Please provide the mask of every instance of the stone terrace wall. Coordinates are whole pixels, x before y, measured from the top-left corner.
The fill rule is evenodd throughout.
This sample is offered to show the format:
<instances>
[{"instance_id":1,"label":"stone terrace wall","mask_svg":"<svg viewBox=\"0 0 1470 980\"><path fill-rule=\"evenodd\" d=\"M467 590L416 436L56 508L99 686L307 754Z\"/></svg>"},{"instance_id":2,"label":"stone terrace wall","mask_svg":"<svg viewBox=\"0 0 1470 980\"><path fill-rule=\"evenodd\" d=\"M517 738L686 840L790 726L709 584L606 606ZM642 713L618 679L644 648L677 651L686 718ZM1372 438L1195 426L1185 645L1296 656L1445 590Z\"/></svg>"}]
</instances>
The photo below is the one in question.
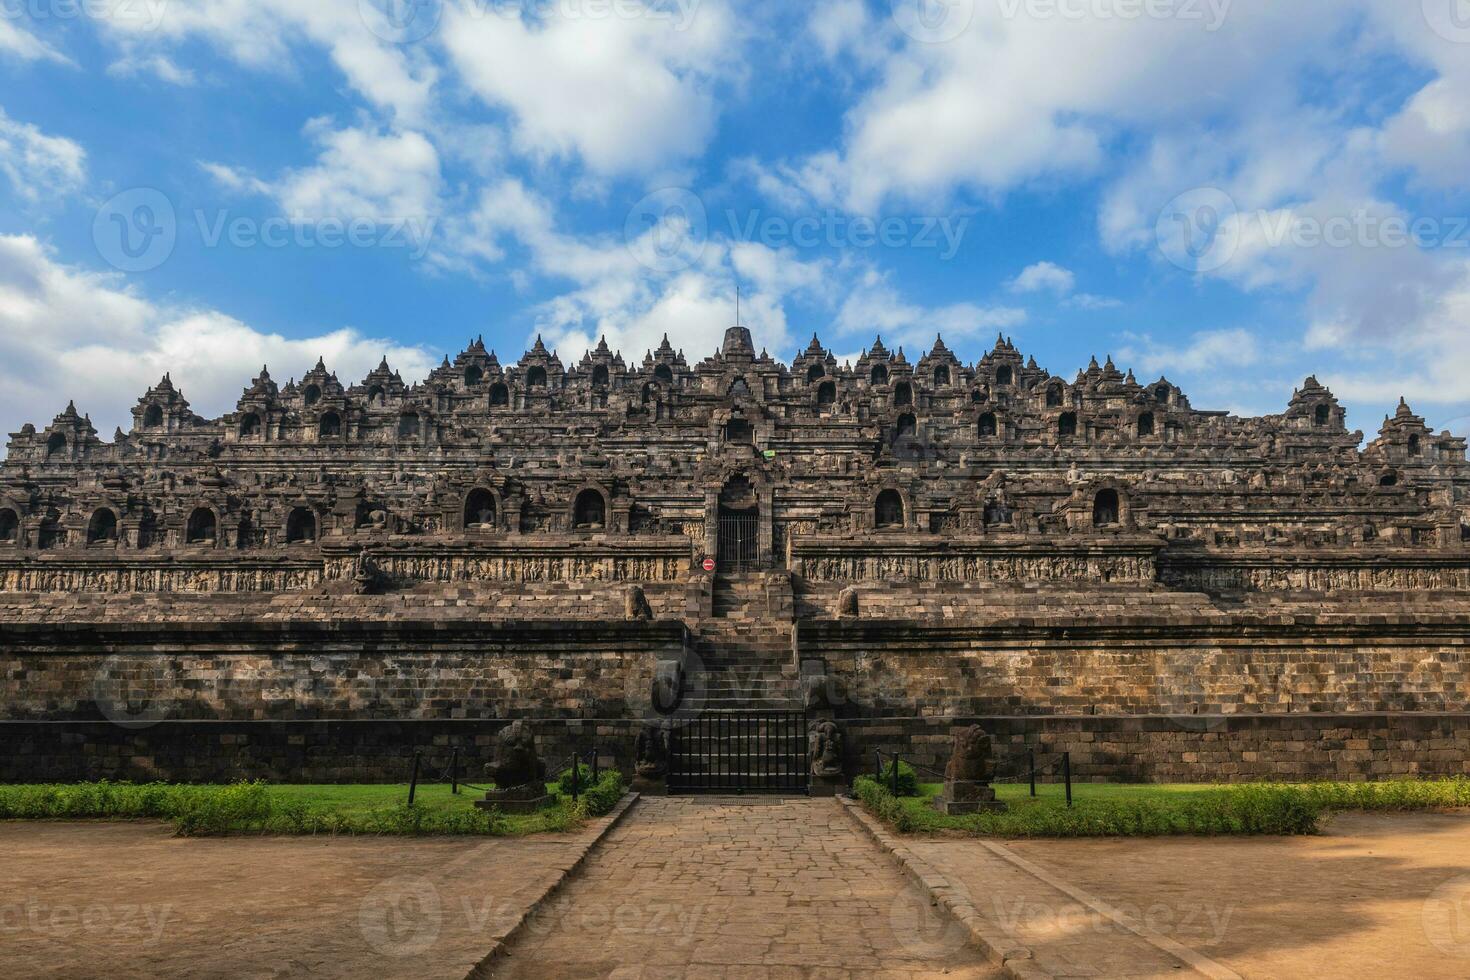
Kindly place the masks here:
<instances>
[{"instance_id":1,"label":"stone terrace wall","mask_svg":"<svg viewBox=\"0 0 1470 980\"><path fill-rule=\"evenodd\" d=\"M686 630L680 622L524 622L436 621L315 623L297 622L58 625L0 624L0 716L6 720L116 720L128 724L170 719L390 719L619 718L640 716L658 657L684 649Z\"/></svg>"},{"instance_id":2,"label":"stone terrace wall","mask_svg":"<svg viewBox=\"0 0 1470 980\"><path fill-rule=\"evenodd\" d=\"M389 721L244 722L167 721L137 729L104 722L0 722L0 782L63 782L100 780L195 782L232 782L243 778L285 783L407 783L415 749L423 752L422 780L439 783L456 747L460 750L461 778L473 784L484 781L483 765L493 759L495 735L508 721L451 720ZM561 767L573 751L586 752L596 745L601 762L631 773L636 722L618 719L549 719L532 722L539 750L549 768Z\"/></svg>"},{"instance_id":3,"label":"stone terrace wall","mask_svg":"<svg viewBox=\"0 0 1470 980\"><path fill-rule=\"evenodd\" d=\"M95 594L0 594L0 623L61 623L324 622L390 622L431 620L580 621L621 621L624 615L626 586L592 585L581 583L538 583L499 587L476 585L436 586L419 591L370 596L316 592L277 595ZM681 583L643 585L646 597L657 619L678 619L684 615L687 586Z\"/></svg>"},{"instance_id":4,"label":"stone terrace wall","mask_svg":"<svg viewBox=\"0 0 1470 980\"><path fill-rule=\"evenodd\" d=\"M796 636L803 657L824 656L829 673L847 684L852 712L869 717L1093 714L1166 715L1296 712L1463 711L1467 706L1470 621L1463 616L1400 613L1377 616L1124 616L1017 619L993 625L857 620L799 623Z\"/></svg>"},{"instance_id":5,"label":"stone terrace wall","mask_svg":"<svg viewBox=\"0 0 1470 980\"><path fill-rule=\"evenodd\" d=\"M847 721L848 772L872 771L875 750L898 754L925 767L942 770L950 750L953 727L977 723L992 736L997 770L1002 778L1024 773L1028 750L1036 751L1038 769L1057 763L1062 752L1070 752L1074 781L1123 782L1237 782L1257 780L1358 780L1438 776L1470 775L1470 714L1449 713L1291 714L1153 717L1088 716L1068 717L971 716L951 718L890 718ZM1044 781L1060 782L1060 769Z\"/></svg>"}]
</instances>

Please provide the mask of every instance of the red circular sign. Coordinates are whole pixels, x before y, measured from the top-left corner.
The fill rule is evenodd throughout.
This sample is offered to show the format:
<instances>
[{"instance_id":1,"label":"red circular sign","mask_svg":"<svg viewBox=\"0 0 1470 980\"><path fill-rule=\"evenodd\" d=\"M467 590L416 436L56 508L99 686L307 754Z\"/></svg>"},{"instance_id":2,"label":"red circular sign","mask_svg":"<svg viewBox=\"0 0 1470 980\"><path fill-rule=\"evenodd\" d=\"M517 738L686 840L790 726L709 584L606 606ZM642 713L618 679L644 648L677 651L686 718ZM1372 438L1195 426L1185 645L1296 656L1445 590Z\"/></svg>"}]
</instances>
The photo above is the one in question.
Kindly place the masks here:
<instances>
[{"instance_id":1,"label":"red circular sign","mask_svg":"<svg viewBox=\"0 0 1470 980\"><path fill-rule=\"evenodd\" d=\"M717 565L714 558L707 557L703 560L702 567L707 572L715 572Z\"/></svg>"}]
</instances>

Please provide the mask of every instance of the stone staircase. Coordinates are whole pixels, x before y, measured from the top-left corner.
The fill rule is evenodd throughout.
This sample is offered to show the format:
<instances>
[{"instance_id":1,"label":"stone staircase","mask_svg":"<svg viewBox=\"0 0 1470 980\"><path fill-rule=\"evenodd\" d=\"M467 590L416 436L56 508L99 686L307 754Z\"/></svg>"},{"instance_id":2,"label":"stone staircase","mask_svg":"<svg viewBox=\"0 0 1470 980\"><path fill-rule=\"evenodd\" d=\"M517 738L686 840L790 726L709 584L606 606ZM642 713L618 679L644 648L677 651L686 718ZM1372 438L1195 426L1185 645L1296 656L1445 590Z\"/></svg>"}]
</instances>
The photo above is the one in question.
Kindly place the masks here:
<instances>
[{"instance_id":1,"label":"stone staircase","mask_svg":"<svg viewBox=\"0 0 1470 980\"><path fill-rule=\"evenodd\" d=\"M792 625L788 616L772 615L766 586L759 575L717 576L713 593L713 617L693 624L693 649L698 658L686 677L686 693L698 707L698 722L682 731L688 745L688 757L682 760L684 771L698 773L705 788L735 792L796 792L805 786L805 737L800 717L764 715L764 711L799 713L802 709L798 672L792 656Z\"/></svg>"}]
</instances>

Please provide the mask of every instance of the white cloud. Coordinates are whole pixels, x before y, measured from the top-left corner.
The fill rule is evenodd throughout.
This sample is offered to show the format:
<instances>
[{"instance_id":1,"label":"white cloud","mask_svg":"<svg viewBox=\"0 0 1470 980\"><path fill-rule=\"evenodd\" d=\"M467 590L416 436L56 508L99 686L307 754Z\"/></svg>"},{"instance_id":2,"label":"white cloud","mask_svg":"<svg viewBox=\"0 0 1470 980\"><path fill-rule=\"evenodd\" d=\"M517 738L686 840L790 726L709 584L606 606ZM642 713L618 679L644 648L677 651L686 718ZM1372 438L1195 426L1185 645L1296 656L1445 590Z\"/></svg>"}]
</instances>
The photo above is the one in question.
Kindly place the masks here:
<instances>
[{"instance_id":1,"label":"white cloud","mask_svg":"<svg viewBox=\"0 0 1470 980\"><path fill-rule=\"evenodd\" d=\"M366 27L357 0L193 0L189 4L172 3L157 17L138 16L139 4L120 4L97 16L130 59L157 45L176 45L194 38L203 39L238 63L261 72L294 73L293 46L306 42L324 49L355 90L376 107L390 113L399 125L421 125L428 114L438 73L422 52L411 46L398 46L376 36Z\"/></svg>"},{"instance_id":2,"label":"white cloud","mask_svg":"<svg viewBox=\"0 0 1470 980\"><path fill-rule=\"evenodd\" d=\"M12 120L0 108L0 168L22 198L33 202L40 199L70 192L78 188L85 179L85 150L75 141L63 137L48 135L33 125Z\"/></svg>"},{"instance_id":3,"label":"white cloud","mask_svg":"<svg viewBox=\"0 0 1470 980\"><path fill-rule=\"evenodd\" d=\"M144 75L152 75L167 83L180 86L194 85L196 79L194 73L188 69L182 68L165 55L155 54L153 55L126 55L113 62L107 69L109 75L117 77L134 77Z\"/></svg>"},{"instance_id":4,"label":"white cloud","mask_svg":"<svg viewBox=\"0 0 1470 980\"><path fill-rule=\"evenodd\" d=\"M938 334L957 341L982 337L993 331L1014 329L1026 322L1025 310L1006 307L984 307L971 303L959 303L929 308L906 300L884 275L870 268L850 289L838 313L835 324L841 334L861 336L865 341L868 335L883 336L888 347L905 346L915 357L928 351Z\"/></svg>"},{"instance_id":5,"label":"white cloud","mask_svg":"<svg viewBox=\"0 0 1470 980\"><path fill-rule=\"evenodd\" d=\"M392 132L367 128L332 129L326 120L314 120L306 129L319 148L317 161L311 166L291 171L274 181L263 180L216 162L201 162L201 168L231 190L265 194L277 200L284 214L293 220L308 221L333 218L366 220L386 224L431 218L441 213L441 180L439 155L431 142L421 133L410 131Z\"/></svg>"},{"instance_id":6,"label":"white cloud","mask_svg":"<svg viewBox=\"0 0 1470 980\"><path fill-rule=\"evenodd\" d=\"M735 19L722 2L707 0L685 24L675 7L661 17L653 4L640 16L571 17L553 14L532 18L513 7L502 13L493 5L469 2L447 6L440 36L456 70L471 90L486 104L509 111L514 120L514 140L519 150L538 157L577 156L598 173L653 173L701 152L713 134L718 108L715 90L719 79L737 69Z\"/></svg>"},{"instance_id":7,"label":"white cloud","mask_svg":"<svg viewBox=\"0 0 1470 980\"><path fill-rule=\"evenodd\" d=\"M426 376L437 360L426 350L368 338L347 327L300 340L260 331L220 312L156 304L127 287L119 278L61 265L46 247L30 236L0 236L0 357L7 365L9 381L0 392L0 432L14 432L27 420L44 427L74 397L79 411L90 413L101 437L110 440L114 427L131 427L130 407L168 371L199 413L210 417L233 409L241 392L265 363L281 383L291 374L300 375L321 355L347 384L362 378L386 355L409 382Z\"/></svg>"},{"instance_id":8,"label":"white cloud","mask_svg":"<svg viewBox=\"0 0 1470 980\"><path fill-rule=\"evenodd\" d=\"M24 29L10 16L0 16L0 56L9 56L24 61L47 60L70 65L70 60L55 49Z\"/></svg>"},{"instance_id":9,"label":"white cloud","mask_svg":"<svg viewBox=\"0 0 1470 980\"><path fill-rule=\"evenodd\" d=\"M1010 290L1017 293L1051 292L1058 295L1068 295L1075 289L1075 275L1069 270L1048 261L1042 261L1027 267L1014 279L1007 284Z\"/></svg>"},{"instance_id":10,"label":"white cloud","mask_svg":"<svg viewBox=\"0 0 1470 980\"><path fill-rule=\"evenodd\" d=\"M1118 352L1119 361L1132 367L1143 376L1196 374L1231 367L1245 367L1257 364L1261 357L1260 345L1253 334L1243 328L1200 332L1190 337L1188 343L1181 346L1159 342L1149 335L1126 334L1127 345Z\"/></svg>"}]
</instances>

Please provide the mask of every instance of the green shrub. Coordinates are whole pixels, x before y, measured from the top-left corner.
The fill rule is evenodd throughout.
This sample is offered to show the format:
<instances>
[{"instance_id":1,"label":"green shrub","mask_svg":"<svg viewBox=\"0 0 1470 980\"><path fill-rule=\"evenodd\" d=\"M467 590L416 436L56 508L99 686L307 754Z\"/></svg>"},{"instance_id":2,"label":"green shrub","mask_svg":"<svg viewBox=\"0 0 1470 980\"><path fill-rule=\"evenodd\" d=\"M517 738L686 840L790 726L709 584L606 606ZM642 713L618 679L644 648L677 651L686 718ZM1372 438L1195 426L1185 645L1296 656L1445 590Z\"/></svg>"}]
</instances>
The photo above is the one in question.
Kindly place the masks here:
<instances>
[{"instance_id":1,"label":"green shrub","mask_svg":"<svg viewBox=\"0 0 1470 980\"><path fill-rule=\"evenodd\" d=\"M570 798L572 794L572 767L568 768L559 773L555 781L555 791L560 796ZM577 763L578 793L584 791L594 782L592 766L583 763Z\"/></svg>"},{"instance_id":2,"label":"green shrub","mask_svg":"<svg viewBox=\"0 0 1470 980\"><path fill-rule=\"evenodd\" d=\"M889 764L880 768L881 776L869 777L879 779L886 790L893 794L894 782L894 766L897 765L897 797L914 797L920 795L919 784L916 772L912 766L899 760L890 760Z\"/></svg>"},{"instance_id":3,"label":"green shrub","mask_svg":"<svg viewBox=\"0 0 1470 980\"><path fill-rule=\"evenodd\" d=\"M871 776L859 776L853 783L854 796L872 813L901 833L956 831L1011 837L1060 837L1255 834L1294 835L1315 833L1322 808L1305 788L1282 785L1251 784L1185 793L1161 792L1137 796L1079 797L1070 808L1057 796L1012 799L1005 810L965 816L946 816L933 809L929 798L894 798L888 787ZM1086 785L1076 788L1085 794Z\"/></svg>"}]
</instances>

